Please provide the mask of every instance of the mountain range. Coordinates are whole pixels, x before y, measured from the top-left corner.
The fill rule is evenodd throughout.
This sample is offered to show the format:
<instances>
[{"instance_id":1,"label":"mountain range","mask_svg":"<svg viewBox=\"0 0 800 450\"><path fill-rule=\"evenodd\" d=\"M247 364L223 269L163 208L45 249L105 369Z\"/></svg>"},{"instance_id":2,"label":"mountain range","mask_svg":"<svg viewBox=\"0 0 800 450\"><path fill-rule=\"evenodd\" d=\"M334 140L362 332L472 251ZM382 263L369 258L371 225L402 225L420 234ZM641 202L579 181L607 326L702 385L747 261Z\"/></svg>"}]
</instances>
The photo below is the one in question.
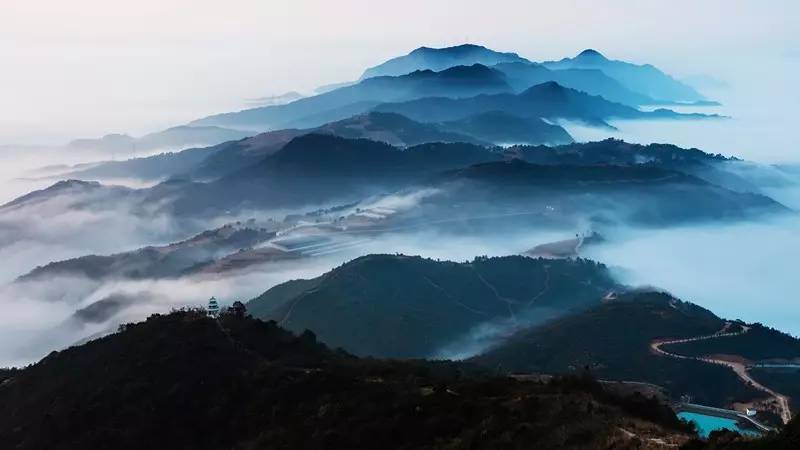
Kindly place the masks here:
<instances>
[{"instance_id":1,"label":"mountain range","mask_svg":"<svg viewBox=\"0 0 800 450\"><path fill-rule=\"evenodd\" d=\"M505 76L499 71L478 64L468 66L455 66L436 72L429 70L420 70L397 76L387 76L365 79L357 83L314 96L301 99L285 105L271 106L212 116L192 122L192 126L224 126L233 128L260 131L272 129L298 127L303 128L319 126L327 122L343 119L356 114L366 112L379 103L408 100L430 96L467 97L483 94L492 94L511 91L511 87L505 82Z\"/></svg>"},{"instance_id":2,"label":"mountain range","mask_svg":"<svg viewBox=\"0 0 800 450\"><path fill-rule=\"evenodd\" d=\"M435 142L453 143L460 142L487 146L503 144L558 145L572 142L572 137L560 126L547 123L537 118L522 118L499 112L484 113L445 123L420 123L396 113L369 112L309 129L289 129L266 132L252 137L203 148L190 148L183 151L121 161L110 161L74 167L62 175L74 178L93 179L135 177L148 180L161 180L175 176L203 180L218 178L256 164L266 157L275 153L296 137L307 134L329 134L353 139L362 138L383 142L398 147L406 147Z\"/></svg>"},{"instance_id":3,"label":"mountain range","mask_svg":"<svg viewBox=\"0 0 800 450\"><path fill-rule=\"evenodd\" d=\"M440 48L421 47L406 55L394 58L365 71L361 79L382 76L396 76L420 70L444 70L454 66L480 64L499 70L507 75L507 81L518 92L540 83L555 81L565 86L595 95L600 95L611 101L633 105L639 105L662 102L695 102L705 100L703 96L691 87L648 64L640 65L608 59L596 50L586 49L573 58L536 63L512 53L499 52L473 44L465 44L457 46Z\"/></svg>"},{"instance_id":4,"label":"mountain range","mask_svg":"<svg viewBox=\"0 0 800 450\"><path fill-rule=\"evenodd\" d=\"M609 101L634 106L651 104L655 101L646 95L630 90L618 81L597 69L572 69L552 70L541 64L526 62L514 62L512 63L501 63L491 67L504 73L509 84L517 92L521 92L533 86L548 82L555 82L563 86L594 95L601 96Z\"/></svg>"},{"instance_id":5,"label":"mountain range","mask_svg":"<svg viewBox=\"0 0 800 450\"><path fill-rule=\"evenodd\" d=\"M498 52L479 45L465 44L446 48L423 47L369 69L356 82L338 83L320 90L313 96L288 98L288 104L282 101L240 111L214 115L193 121L187 126L176 127L138 138L122 135L109 135L99 139L82 139L70 143L70 148L125 152L150 151L164 148L169 150L192 145L212 145L260 132L285 128L311 128L364 113L383 103L394 103L429 97L468 97L483 94L520 93L538 84L551 82L614 102L632 106L677 103L710 103L692 88L648 64L640 65L608 59L595 50L586 50L573 58L537 63L513 53ZM673 117L674 113L661 111L659 117Z\"/></svg>"},{"instance_id":6,"label":"mountain range","mask_svg":"<svg viewBox=\"0 0 800 450\"><path fill-rule=\"evenodd\" d=\"M445 48L437 48L421 47L414 50L408 54L391 59L374 67L366 69L360 79L372 78L383 76L397 76L421 70L441 71L452 67L479 64L486 66L491 66L501 63L528 63L529 61L515 53L508 52L504 53L495 51L482 46L471 44L464 44Z\"/></svg>"},{"instance_id":7,"label":"mountain range","mask_svg":"<svg viewBox=\"0 0 800 450\"><path fill-rule=\"evenodd\" d=\"M292 127L312 127L368 111L382 103L408 102L417 99L460 98L494 94L513 94L523 92L538 84L560 83L583 92L604 97L608 100L634 106L649 103L662 103L672 101L700 101L704 99L696 91L649 65L639 66L623 62L608 60L597 52L587 51L573 59L565 59L559 62L536 64L523 59L505 58L485 49L480 51L481 56L470 57L471 51L463 53L451 49L429 50L422 53L440 55L433 59L464 62L464 65L424 64L415 67L412 61L398 64L416 69L402 74L390 69L387 75L362 78L360 81L284 105L270 106L211 116L194 121L191 126L215 126L256 131ZM663 109L659 117L669 117L677 114ZM496 64L490 67L482 63L487 59ZM455 51L459 56L452 58L445 55ZM430 70L429 65L440 67L439 71ZM623 118L633 117L629 111Z\"/></svg>"},{"instance_id":8,"label":"mountain range","mask_svg":"<svg viewBox=\"0 0 800 450\"><path fill-rule=\"evenodd\" d=\"M375 107L376 111L399 113L412 119L424 122L438 122L461 119L475 114L498 111L525 118L564 119L580 122L593 126L610 127L606 120L613 119L691 119L707 118L716 116L695 113L689 114L676 113L670 110L662 109L646 112L623 104L611 102L599 96L593 96L570 88L566 88L552 81L533 86L519 94L506 94L482 95L466 98L427 97L403 102L385 103Z\"/></svg>"},{"instance_id":9,"label":"mountain range","mask_svg":"<svg viewBox=\"0 0 800 450\"><path fill-rule=\"evenodd\" d=\"M649 64L639 65L617 60L610 60L596 50L588 49L583 51L573 58L564 58L558 61L543 62L544 66L553 69L597 69L617 80L625 86L634 91L659 101L692 102L703 101L704 97L693 88L675 79Z\"/></svg>"},{"instance_id":10,"label":"mountain range","mask_svg":"<svg viewBox=\"0 0 800 450\"><path fill-rule=\"evenodd\" d=\"M503 210L525 212L548 223L562 226L586 219L616 222L624 220L661 226L684 222L751 217L759 214L789 211L753 188L762 174L757 169L752 179L742 162L717 155L665 145L640 146L612 140L554 147L517 146L506 149L463 143L429 143L403 148L375 141L312 133L295 137L282 146L269 134L231 143L217 150L201 166L187 167L188 172L216 168L217 178L204 183L175 178L146 189L134 189L74 181L64 182L20 198L0 208L0 212L33 207L58 197L78 209L129 202L133 213L151 214L155 210L187 218L200 218L224 212L244 211L254 208L302 208L314 205L359 202L375 195L383 196L422 189L437 189L440 194L425 200L416 211L417 216L438 219L446 217L469 219L483 213L497 215ZM395 123L400 137L423 136L411 123L397 116L371 115L342 127L361 133L377 120ZM442 130L421 127L439 138ZM460 125L447 123L448 128L468 127L468 121ZM474 134L486 135L476 126ZM292 132L279 137L290 139Z\"/></svg>"},{"instance_id":11,"label":"mountain range","mask_svg":"<svg viewBox=\"0 0 800 450\"><path fill-rule=\"evenodd\" d=\"M194 267L206 261L210 261L265 241L275 236L275 232L261 228L250 227L240 224L229 224L219 228L203 232L186 240L162 246L150 246L134 251L104 256L90 255L62 261L53 262L44 266L36 268L27 274L19 278L19 282L28 282L50 277L66 276L71 277L81 276L91 279L115 278L144 279L175 277L188 272Z\"/></svg>"},{"instance_id":12,"label":"mountain range","mask_svg":"<svg viewBox=\"0 0 800 450\"><path fill-rule=\"evenodd\" d=\"M156 150L167 150L182 149L192 146L206 146L215 145L219 143L243 138L253 134L248 132L212 126L177 126L158 132L152 133L139 137L134 137L123 134L111 134L95 139L80 139L74 140L67 144L67 149L73 151L86 151L108 153L119 153L129 155L134 155L138 152L146 153Z\"/></svg>"},{"instance_id":13,"label":"mountain range","mask_svg":"<svg viewBox=\"0 0 800 450\"><path fill-rule=\"evenodd\" d=\"M626 269L579 257L609 254L634 230L647 241L694 226L713 227L787 218L796 212L773 198L775 189L800 186L792 167L770 166L663 143L640 145L613 139L578 143L583 125L609 129L642 119L696 120L722 117L643 107L658 104L707 104L704 95L651 65L612 60L591 49L558 61L534 62L517 55L470 44L438 49L423 47L365 70L359 80L322 87L312 95L259 99L254 108L204 117L188 124L137 138L119 134L69 144L74 151L116 152L170 150L151 156L66 167L54 184L0 205L0 255L23 252L3 289L27 317L29 305L56 312L40 333L23 330L24 339L12 340L13 361L59 349L26 368L0 370L0 444L17 448L376 448L662 448L709 449L789 448L798 438L800 339L758 323L725 318L656 287L628 286ZM704 440L675 412L718 407L743 430L783 429L758 441L721 431ZM114 185L124 179L135 179L143 188ZM206 309L196 306L214 294Z\"/></svg>"}]
</instances>

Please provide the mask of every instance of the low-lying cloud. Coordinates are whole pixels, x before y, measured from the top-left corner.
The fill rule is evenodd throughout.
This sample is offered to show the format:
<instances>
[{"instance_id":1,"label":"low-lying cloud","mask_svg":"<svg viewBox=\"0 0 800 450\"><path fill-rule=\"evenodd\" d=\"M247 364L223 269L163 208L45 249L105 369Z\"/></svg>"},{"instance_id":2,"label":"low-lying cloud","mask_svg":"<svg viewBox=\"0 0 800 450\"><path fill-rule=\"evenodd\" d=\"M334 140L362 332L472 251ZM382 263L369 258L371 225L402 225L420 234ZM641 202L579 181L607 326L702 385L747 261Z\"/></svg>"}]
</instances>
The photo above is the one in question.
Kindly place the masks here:
<instances>
[{"instance_id":1,"label":"low-lying cloud","mask_svg":"<svg viewBox=\"0 0 800 450\"><path fill-rule=\"evenodd\" d=\"M588 248L585 256L603 262L612 267L619 281L633 285L651 284L666 289L679 298L699 304L726 318L763 323L800 337L800 309L798 303L797 259L800 255L800 215L790 215L759 223L751 222L675 228L660 230L629 230L621 232L612 240L605 244Z\"/></svg>"}]
</instances>

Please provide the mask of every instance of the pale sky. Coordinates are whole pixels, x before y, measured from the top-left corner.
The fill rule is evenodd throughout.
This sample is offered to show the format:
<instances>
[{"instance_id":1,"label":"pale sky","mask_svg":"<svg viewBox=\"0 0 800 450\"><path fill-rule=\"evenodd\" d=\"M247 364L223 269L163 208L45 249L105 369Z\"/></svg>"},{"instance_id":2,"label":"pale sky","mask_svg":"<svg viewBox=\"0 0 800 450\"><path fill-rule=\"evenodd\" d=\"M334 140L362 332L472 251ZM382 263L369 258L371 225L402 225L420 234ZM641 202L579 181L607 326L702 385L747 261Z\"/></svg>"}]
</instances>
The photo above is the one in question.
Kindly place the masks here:
<instances>
[{"instance_id":1,"label":"pale sky","mask_svg":"<svg viewBox=\"0 0 800 450\"><path fill-rule=\"evenodd\" d=\"M706 73L725 79L738 68L755 77L763 59L800 59L800 1L662 0L596 1L465 0L451 1L421 0L388 1L366 0L135 0L0 0L0 143L60 142L76 137L101 135L109 132L146 133L214 113L245 108L247 99L297 90L308 91L321 84L355 79L366 67L421 46L446 46L467 41L506 51L515 51L533 60L561 58L592 46L612 58L651 63L678 76Z\"/></svg>"}]
</instances>

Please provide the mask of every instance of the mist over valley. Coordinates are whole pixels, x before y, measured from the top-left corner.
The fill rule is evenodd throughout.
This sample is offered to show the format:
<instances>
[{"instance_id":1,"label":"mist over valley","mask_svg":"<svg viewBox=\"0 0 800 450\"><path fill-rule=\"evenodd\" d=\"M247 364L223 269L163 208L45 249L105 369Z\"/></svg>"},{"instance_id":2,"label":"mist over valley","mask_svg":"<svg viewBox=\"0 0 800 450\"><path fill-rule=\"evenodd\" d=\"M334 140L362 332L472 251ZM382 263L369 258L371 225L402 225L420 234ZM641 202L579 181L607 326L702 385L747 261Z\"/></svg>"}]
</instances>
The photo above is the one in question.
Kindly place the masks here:
<instances>
[{"instance_id":1,"label":"mist over valley","mask_svg":"<svg viewBox=\"0 0 800 450\"><path fill-rule=\"evenodd\" d=\"M0 303L0 416L0 440L21 448L90 448L120 445L120 435L156 448L367 448L391 429L416 430L395 440L399 448L789 448L796 442L800 393L800 309L797 305L796 259L800 252L800 158L793 133L797 118L796 57L765 52L749 64L716 56L704 64L718 73L673 73L655 48L652 61L590 48L557 56L469 43L429 47L423 42L413 49L352 67L334 84L320 74L318 89L299 85L279 94L260 95L149 130L131 125L133 133L75 127L76 138L55 142L42 134L41 144L0 142ZM732 421L727 432L685 420L693 414ZM218 422L220 417L236 417L198 438L184 424ZM154 419L174 421L162 441L153 440Z\"/></svg>"}]
</instances>

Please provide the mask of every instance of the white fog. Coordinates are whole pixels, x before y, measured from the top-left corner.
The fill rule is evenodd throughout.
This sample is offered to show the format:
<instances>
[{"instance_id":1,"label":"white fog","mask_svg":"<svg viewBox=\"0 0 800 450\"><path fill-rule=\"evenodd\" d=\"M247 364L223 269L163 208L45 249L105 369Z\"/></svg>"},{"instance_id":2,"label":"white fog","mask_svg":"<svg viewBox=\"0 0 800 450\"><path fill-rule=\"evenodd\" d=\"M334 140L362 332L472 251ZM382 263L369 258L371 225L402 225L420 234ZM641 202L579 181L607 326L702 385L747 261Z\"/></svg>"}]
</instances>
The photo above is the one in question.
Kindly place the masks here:
<instances>
[{"instance_id":1,"label":"white fog","mask_svg":"<svg viewBox=\"0 0 800 450\"><path fill-rule=\"evenodd\" d=\"M567 229L549 231L521 230L513 235L456 238L419 234L389 235L308 264L276 267L229 277L94 283L83 280L55 280L47 286L0 288L0 303L15 306L0 319L0 365L29 363L50 350L104 330L123 320L142 318L149 313L187 304L201 305L212 293L226 302L251 298L276 284L292 278L316 276L356 256L369 253L404 253L463 262L477 255L515 254L541 243L567 238L582 230ZM800 309L798 305L796 259L800 253L800 218L792 215L769 220L656 230L616 229L609 244L589 248L585 256L610 265L623 284L656 286L726 317L757 321L800 336ZM703 66L704 71L725 82L724 86L707 90L708 97L721 101L721 106L682 108L686 111L721 114L730 117L722 119L674 121L611 121L617 131L564 124L576 140L583 142L613 137L636 143L671 143L764 164L800 162L795 126L800 118L800 98L794 82L800 66L797 54L786 53L742 68L738 61L716 58L724 63ZM187 228L177 228L167 216L139 217L131 215L124 203L100 210L71 211L68 206L54 202L32 214L22 211L0 215L0 283L6 283L47 262L91 254L107 254L185 239L200 231L223 225L225 218ZM106 154L68 152L58 146L18 146L10 142L0 146L0 204L26 193L52 185L67 165L112 159ZM147 293L148 301L107 323L76 328L62 326L76 309L115 293ZM766 192L791 208L800 208L800 187L779 187ZM152 182L130 179L112 181L133 188L148 187ZM67 302L51 301L55 290ZM55 327L56 331L43 338L41 334ZM19 346L20 341L30 341L31 345Z\"/></svg>"}]
</instances>

